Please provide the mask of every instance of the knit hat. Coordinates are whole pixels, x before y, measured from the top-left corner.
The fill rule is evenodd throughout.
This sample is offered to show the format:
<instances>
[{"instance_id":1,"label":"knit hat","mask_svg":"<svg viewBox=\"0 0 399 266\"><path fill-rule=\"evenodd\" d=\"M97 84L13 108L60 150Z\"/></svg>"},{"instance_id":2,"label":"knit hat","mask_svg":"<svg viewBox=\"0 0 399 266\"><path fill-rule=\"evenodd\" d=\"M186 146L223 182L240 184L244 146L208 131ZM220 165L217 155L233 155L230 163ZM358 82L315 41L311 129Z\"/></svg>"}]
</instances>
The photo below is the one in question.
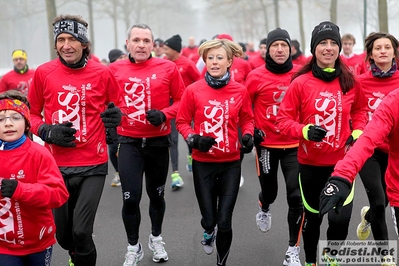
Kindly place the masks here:
<instances>
[{"instance_id":1,"label":"knit hat","mask_svg":"<svg viewBox=\"0 0 399 266\"><path fill-rule=\"evenodd\" d=\"M180 36L181 35L175 35L165 41L164 44L165 45L174 50L180 53L182 48L182 40Z\"/></svg>"},{"instance_id":2,"label":"knit hat","mask_svg":"<svg viewBox=\"0 0 399 266\"><path fill-rule=\"evenodd\" d=\"M10 99L6 98L0 100L0 111L9 110L13 110L19 113L24 117L28 124L29 127L31 119L29 107L23 102L19 100L15 99Z\"/></svg>"},{"instance_id":3,"label":"knit hat","mask_svg":"<svg viewBox=\"0 0 399 266\"><path fill-rule=\"evenodd\" d=\"M323 40L327 39L331 39L335 41L338 44L340 53L342 46L341 40L340 31L339 27L335 24L329 21L324 21L317 25L312 32L311 43L310 42L311 53L314 54L317 45Z\"/></svg>"},{"instance_id":4,"label":"knit hat","mask_svg":"<svg viewBox=\"0 0 399 266\"><path fill-rule=\"evenodd\" d=\"M86 26L78 21L67 19L68 20L64 20L58 21L53 24L54 28L53 32L54 38L54 42L56 42L58 36L62 33L67 33L71 35L76 38L76 39L82 43L87 43L89 42L88 35L88 30Z\"/></svg>"},{"instance_id":5,"label":"knit hat","mask_svg":"<svg viewBox=\"0 0 399 266\"><path fill-rule=\"evenodd\" d=\"M261 40L259 45L265 44L266 46L267 44L267 38L265 38Z\"/></svg>"},{"instance_id":6,"label":"knit hat","mask_svg":"<svg viewBox=\"0 0 399 266\"><path fill-rule=\"evenodd\" d=\"M233 41L233 39L231 35L227 34L223 34L225 33L221 34L218 34L216 38L217 39L227 39L231 41Z\"/></svg>"},{"instance_id":7,"label":"knit hat","mask_svg":"<svg viewBox=\"0 0 399 266\"><path fill-rule=\"evenodd\" d=\"M290 48L290 43L291 41L289 33L285 30L280 28L276 28L275 30L270 31L266 39L267 51L268 52L271 45L273 43L278 40L285 41L289 46Z\"/></svg>"},{"instance_id":8,"label":"knit hat","mask_svg":"<svg viewBox=\"0 0 399 266\"><path fill-rule=\"evenodd\" d=\"M246 52L246 45L244 43L240 42L238 43L241 47L243 52Z\"/></svg>"},{"instance_id":9,"label":"knit hat","mask_svg":"<svg viewBox=\"0 0 399 266\"><path fill-rule=\"evenodd\" d=\"M119 57L124 55L124 54L121 50L117 49L112 49L108 54L108 56L110 63L115 62Z\"/></svg>"},{"instance_id":10,"label":"knit hat","mask_svg":"<svg viewBox=\"0 0 399 266\"><path fill-rule=\"evenodd\" d=\"M12 53L12 58L13 60L17 58L24 58L22 59L27 60L27 55L25 51L21 49L16 49L18 50L14 50Z\"/></svg>"},{"instance_id":11,"label":"knit hat","mask_svg":"<svg viewBox=\"0 0 399 266\"><path fill-rule=\"evenodd\" d=\"M158 46L162 47L164 45L164 41L162 39L158 38L154 40L154 46Z\"/></svg>"}]
</instances>

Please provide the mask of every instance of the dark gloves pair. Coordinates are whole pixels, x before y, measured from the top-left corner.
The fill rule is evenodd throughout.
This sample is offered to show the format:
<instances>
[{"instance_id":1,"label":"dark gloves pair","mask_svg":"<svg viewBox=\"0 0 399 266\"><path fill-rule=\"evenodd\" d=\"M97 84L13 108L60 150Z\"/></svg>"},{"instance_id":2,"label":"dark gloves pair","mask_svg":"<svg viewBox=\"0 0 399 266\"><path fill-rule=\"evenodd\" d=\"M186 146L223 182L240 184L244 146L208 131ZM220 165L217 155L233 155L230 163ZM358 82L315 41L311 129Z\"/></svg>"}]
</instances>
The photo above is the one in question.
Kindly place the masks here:
<instances>
[{"instance_id":1,"label":"dark gloves pair","mask_svg":"<svg viewBox=\"0 0 399 266\"><path fill-rule=\"evenodd\" d=\"M254 143L252 135L248 134L245 134L242 138L242 144L241 151L244 153L250 153L253 149Z\"/></svg>"},{"instance_id":2,"label":"dark gloves pair","mask_svg":"<svg viewBox=\"0 0 399 266\"><path fill-rule=\"evenodd\" d=\"M197 134L193 134L195 135L189 135L189 136L186 141L191 148L197 149L202 152L208 152L213 145L217 143L214 138L206 136L201 136Z\"/></svg>"},{"instance_id":3,"label":"dark gloves pair","mask_svg":"<svg viewBox=\"0 0 399 266\"><path fill-rule=\"evenodd\" d=\"M305 126L304 126L302 130L303 137L307 140L313 141L316 142L321 142L324 137L326 136L327 132L327 130L320 126L316 125L309 124Z\"/></svg>"},{"instance_id":4,"label":"dark gloves pair","mask_svg":"<svg viewBox=\"0 0 399 266\"><path fill-rule=\"evenodd\" d=\"M264 139L266 136L265 132L263 130L256 128L254 130L254 144L255 146L259 146L264 140Z\"/></svg>"},{"instance_id":5,"label":"dark gloves pair","mask_svg":"<svg viewBox=\"0 0 399 266\"><path fill-rule=\"evenodd\" d=\"M335 207L335 212L338 214L341 210L346 199L351 191L352 185L347 179L337 176L331 176L325 186L320 195L319 214L321 217L330 210Z\"/></svg>"},{"instance_id":6,"label":"dark gloves pair","mask_svg":"<svg viewBox=\"0 0 399 266\"><path fill-rule=\"evenodd\" d=\"M119 126L120 123L122 118L122 114L120 110L117 106L115 106L113 102L110 102L108 105L106 110L100 114L100 118L101 117L105 127L108 128L114 128L118 126Z\"/></svg>"},{"instance_id":7,"label":"dark gloves pair","mask_svg":"<svg viewBox=\"0 0 399 266\"><path fill-rule=\"evenodd\" d=\"M162 123L166 121L166 117L164 113L158 110L157 110L153 109L155 110L150 110L145 113L147 114L146 118L152 125L157 126L161 125Z\"/></svg>"},{"instance_id":8,"label":"dark gloves pair","mask_svg":"<svg viewBox=\"0 0 399 266\"><path fill-rule=\"evenodd\" d=\"M73 123L69 122L64 122L66 123L52 125L46 124L41 125L38 131L39 135L40 136L42 140L49 144L53 144L64 147L75 147L77 143L73 142L76 139L74 135L76 133L76 129L72 128Z\"/></svg>"},{"instance_id":9,"label":"dark gloves pair","mask_svg":"<svg viewBox=\"0 0 399 266\"><path fill-rule=\"evenodd\" d=\"M18 181L14 179L2 179L1 184L1 196L3 197L7 197L11 198L15 191L17 187L18 183Z\"/></svg>"}]
</instances>

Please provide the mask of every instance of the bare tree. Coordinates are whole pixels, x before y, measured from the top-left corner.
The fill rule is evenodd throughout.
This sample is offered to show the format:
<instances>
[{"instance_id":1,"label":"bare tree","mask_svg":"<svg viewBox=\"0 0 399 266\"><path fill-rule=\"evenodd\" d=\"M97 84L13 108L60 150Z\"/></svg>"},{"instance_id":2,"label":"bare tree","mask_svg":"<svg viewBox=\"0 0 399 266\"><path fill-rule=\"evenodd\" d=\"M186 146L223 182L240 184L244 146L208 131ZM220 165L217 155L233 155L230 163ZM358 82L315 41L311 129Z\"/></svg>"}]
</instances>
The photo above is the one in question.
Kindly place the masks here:
<instances>
[{"instance_id":1,"label":"bare tree","mask_svg":"<svg viewBox=\"0 0 399 266\"><path fill-rule=\"evenodd\" d=\"M298 9L299 25L299 30L300 34L301 44L303 48L306 47L305 34L304 27L303 10L303 0L297 0L298 5Z\"/></svg>"},{"instance_id":2,"label":"bare tree","mask_svg":"<svg viewBox=\"0 0 399 266\"><path fill-rule=\"evenodd\" d=\"M55 0L46 0L47 19L48 23L48 32L49 40L50 54L50 58L52 59L56 58L56 53L54 48L53 50L54 45L53 28L52 23L57 14Z\"/></svg>"},{"instance_id":3,"label":"bare tree","mask_svg":"<svg viewBox=\"0 0 399 266\"><path fill-rule=\"evenodd\" d=\"M274 8L275 18L275 22L276 28L279 27L280 27L279 18L279 2L278 0L274 0L273 2Z\"/></svg>"},{"instance_id":4,"label":"bare tree","mask_svg":"<svg viewBox=\"0 0 399 266\"><path fill-rule=\"evenodd\" d=\"M337 0L331 0L330 11L330 21L336 24L337 24Z\"/></svg>"},{"instance_id":5,"label":"bare tree","mask_svg":"<svg viewBox=\"0 0 399 266\"><path fill-rule=\"evenodd\" d=\"M387 1L385 0L378 0L378 14L379 26L379 30L383 32L388 32L388 18Z\"/></svg>"}]
</instances>

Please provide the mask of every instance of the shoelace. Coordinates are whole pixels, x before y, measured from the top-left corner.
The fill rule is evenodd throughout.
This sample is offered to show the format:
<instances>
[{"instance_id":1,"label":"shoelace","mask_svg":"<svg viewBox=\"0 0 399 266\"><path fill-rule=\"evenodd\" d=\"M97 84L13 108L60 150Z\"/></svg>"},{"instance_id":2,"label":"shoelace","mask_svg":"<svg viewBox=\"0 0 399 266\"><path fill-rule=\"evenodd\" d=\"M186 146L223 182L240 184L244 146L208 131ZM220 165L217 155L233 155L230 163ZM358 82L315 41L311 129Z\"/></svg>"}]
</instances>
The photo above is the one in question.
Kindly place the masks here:
<instances>
[{"instance_id":1,"label":"shoelace","mask_svg":"<svg viewBox=\"0 0 399 266\"><path fill-rule=\"evenodd\" d=\"M132 263L137 261L139 257L139 252L129 251L128 251L126 255L126 259L128 263Z\"/></svg>"},{"instance_id":2,"label":"shoelace","mask_svg":"<svg viewBox=\"0 0 399 266\"><path fill-rule=\"evenodd\" d=\"M294 252L289 252L289 254L287 254L287 260L289 260L291 262L299 263L300 261L298 254Z\"/></svg>"},{"instance_id":3,"label":"shoelace","mask_svg":"<svg viewBox=\"0 0 399 266\"><path fill-rule=\"evenodd\" d=\"M152 242L153 248L154 246L154 251L156 254L163 253L164 251L164 247L165 243L162 241L155 241L157 242Z\"/></svg>"},{"instance_id":4,"label":"shoelace","mask_svg":"<svg viewBox=\"0 0 399 266\"><path fill-rule=\"evenodd\" d=\"M212 234L204 233L204 240L201 241L203 245L211 245L214 240L215 236L215 235L213 232Z\"/></svg>"}]
</instances>

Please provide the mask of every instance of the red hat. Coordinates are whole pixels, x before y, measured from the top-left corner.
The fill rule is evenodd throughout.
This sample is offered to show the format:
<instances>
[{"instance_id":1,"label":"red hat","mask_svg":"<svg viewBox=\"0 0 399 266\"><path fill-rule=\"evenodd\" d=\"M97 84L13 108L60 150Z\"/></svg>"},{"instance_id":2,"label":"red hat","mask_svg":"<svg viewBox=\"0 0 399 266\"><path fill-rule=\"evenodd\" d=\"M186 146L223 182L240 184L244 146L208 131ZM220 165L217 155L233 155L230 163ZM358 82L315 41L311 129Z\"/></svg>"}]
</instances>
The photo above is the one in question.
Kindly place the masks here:
<instances>
[{"instance_id":1,"label":"red hat","mask_svg":"<svg viewBox=\"0 0 399 266\"><path fill-rule=\"evenodd\" d=\"M227 34L220 34L215 38L220 39L227 39L231 41L233 41L233 39L231 35Z\"/></svg>"}]
</instances>

